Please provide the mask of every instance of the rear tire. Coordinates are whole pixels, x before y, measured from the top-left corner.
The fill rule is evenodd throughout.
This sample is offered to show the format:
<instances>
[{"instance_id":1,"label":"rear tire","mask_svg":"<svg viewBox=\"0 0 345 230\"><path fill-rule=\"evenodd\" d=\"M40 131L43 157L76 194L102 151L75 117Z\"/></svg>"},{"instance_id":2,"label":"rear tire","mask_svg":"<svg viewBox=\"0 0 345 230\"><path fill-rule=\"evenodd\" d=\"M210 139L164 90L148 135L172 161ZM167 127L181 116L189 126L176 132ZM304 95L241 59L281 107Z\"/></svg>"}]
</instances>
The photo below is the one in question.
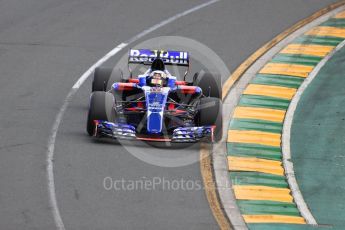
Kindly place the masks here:
<instances>
[{"instance_id":1,"label":"rear tire","mask_svg":"<svg viewBox=\"0 0 345 230\"><path fill-rule=\"evenodd\" d=\"M212 97L221 99L222 97L221 82L221 78L219 74L213 74L206 72L202 73L196 73L195 80L193 84L196 86L200 87L202 89L203 93L206 97Z\"/></svg>"},{"instance_id":2,"label":"rear tire","mask_svg":"<svg viewBox=\"0 0 345 230\"><path fill-rule=\"evenodd\" d=\"M219 98L211 97L200 98L199 110L197 116L197 121L199 126L216 126L214 130L214 141L219 142L222 138L222 102Z\"/></svg>"},{"instance_id":3,"label":"rear tire","mask_svg":"<svg viewBox=\"0 0 345 230\"><path fill-rule=\"evenodd\" d=\"M114 103L114 98L112 94L111 93L98 91L99 92L93 92L91 95L90 99L90 103L87 120L87 131L90 136L94 135L95 129L95 125L94 120L98 120L109 121L113 122L115 118L114 115L114 111L113 107Z\"/></svg>"},{"instance_id":4,"label":"rear tire","mask_svg":"<svg viewBox=\"0 0 345 230\"><path fill-rule=\"evenodd\" d=\"M99 91L108 91L110 90L113 83L117 82L121 82L123 77L122 76L122 71L119 69L105 68L99 67L97 68L96 68L94 72L94 76L92 84L92 92Z\"/></svg>"}]
</instances>

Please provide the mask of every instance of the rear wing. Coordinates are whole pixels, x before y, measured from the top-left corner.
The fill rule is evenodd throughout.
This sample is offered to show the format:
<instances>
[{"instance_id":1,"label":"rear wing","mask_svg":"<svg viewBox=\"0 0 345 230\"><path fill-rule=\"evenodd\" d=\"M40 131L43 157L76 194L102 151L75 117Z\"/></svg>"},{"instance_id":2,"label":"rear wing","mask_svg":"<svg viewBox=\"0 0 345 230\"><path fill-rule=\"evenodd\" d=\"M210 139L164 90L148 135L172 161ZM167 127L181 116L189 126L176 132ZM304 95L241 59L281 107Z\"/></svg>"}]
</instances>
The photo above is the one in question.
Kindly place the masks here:
<instances>
[{"instance_id":1,"label":"rear wing","mask_svg":"<svg viewBox=\"0 0 345 230\"><path fill-rule=\"evenodd\" d=\"M139 49L130 49L129 51L129 55L128 64L139 64L150 65L157 58L161 58L165 65L171 65L184 66L189 67L189 53L184 51L177 51L167 50L169 51L161 50Z\"/></svg>"}]
</instances>

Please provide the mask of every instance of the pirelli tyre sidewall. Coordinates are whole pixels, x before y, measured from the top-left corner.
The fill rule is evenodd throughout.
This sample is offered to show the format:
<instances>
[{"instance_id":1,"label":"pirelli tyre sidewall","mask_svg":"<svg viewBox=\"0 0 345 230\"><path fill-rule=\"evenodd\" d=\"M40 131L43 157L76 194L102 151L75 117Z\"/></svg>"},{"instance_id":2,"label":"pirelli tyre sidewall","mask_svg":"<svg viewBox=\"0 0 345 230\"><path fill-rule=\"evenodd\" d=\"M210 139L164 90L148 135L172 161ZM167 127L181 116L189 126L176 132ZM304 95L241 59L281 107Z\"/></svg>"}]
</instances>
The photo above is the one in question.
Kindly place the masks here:
<instances>
[{"instance_id":1,"label":"pirelli tyre sidewall","mask_svg":"<svg viewBox=\"0 0 345 230\"><path fill-rule=\"evenodd\" d=\"M115 118L114 109L113 110L114 102L114 98L112 94L107 92L100 91L96 91L91 94L88 114L87 121L87 131L90 136L94 135L95 129L95 124L94 120L100 120L113 122Z\"/></svg>"},{"instance_id":2,"label":"pirelli tyre sidewall","mask_svg":"<svg viewBox=\"0 0 345 230\"><path fill-rule=\"evenodd\" d=\"M204 97L206 98L201 98L200 101L198 108L198 113L196 119L199 126L215 126L214 133L214 141L217 142L221 140L222 138L222 103L221 99L213 97Z\"/></svg>"}]
</instances>

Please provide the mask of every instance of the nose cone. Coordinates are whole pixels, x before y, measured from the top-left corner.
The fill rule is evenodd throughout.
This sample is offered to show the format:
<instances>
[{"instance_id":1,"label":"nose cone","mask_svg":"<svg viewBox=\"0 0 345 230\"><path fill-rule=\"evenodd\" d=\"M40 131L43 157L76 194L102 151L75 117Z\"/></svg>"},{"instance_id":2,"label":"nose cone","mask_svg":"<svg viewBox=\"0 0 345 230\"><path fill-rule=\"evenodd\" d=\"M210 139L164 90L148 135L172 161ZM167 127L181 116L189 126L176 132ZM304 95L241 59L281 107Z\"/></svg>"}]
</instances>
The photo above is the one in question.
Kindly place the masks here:
<instances>
[{"instance_id":1,"label":"nose cone","mask_svg":"<svg viewBox=\"0 0 345 230\"><path fill-rule=\"evenodd\" d=\"M149 112L148 116L147 131L150 133L161 133L162 129L162 126L163 118L162 114L155 112L151 113ZM163 113L162 111L161 113Z\"/></svg>"},{"instance_id":2,"label":"nose cone","mask_svg":"<svg viewBox=\"0 0 345 230\"><path fill-rule=\"evenodd\" d=\"M147 115L147 132L150 133L161 133L164 119L163 117L164 113L164 109L166 104L168 93L169 92L163 89L165 88L160 88L160 90L152 88L148 89L145 94L146 99Z\"/></svg>"}]
</instances>

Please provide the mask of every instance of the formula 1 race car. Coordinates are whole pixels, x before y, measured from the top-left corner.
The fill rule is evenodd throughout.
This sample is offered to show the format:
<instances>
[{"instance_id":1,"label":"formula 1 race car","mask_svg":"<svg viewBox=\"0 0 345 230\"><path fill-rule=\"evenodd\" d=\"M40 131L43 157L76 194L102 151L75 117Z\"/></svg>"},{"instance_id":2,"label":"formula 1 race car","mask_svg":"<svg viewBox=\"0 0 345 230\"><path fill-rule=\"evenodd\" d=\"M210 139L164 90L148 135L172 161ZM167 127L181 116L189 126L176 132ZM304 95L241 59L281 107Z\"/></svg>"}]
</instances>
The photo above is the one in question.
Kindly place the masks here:
<instances>
[{"instance_id":1,"label":"formula 1 race car","mask_svg":"<svg viewBox=\"0 0 345 230\"><path fill-rule=\"evenodd\" d=\"M148 66L147 72L134 77L130 68L128 77L124 77L121 70L108 68L96 68L94 74L87 121L87 131L90 136L111 138L118 139L173 142L195 142L199 141L214 142L219 141L222 136L222 119L221 86L220 76L205 72L195 74L191 82L185 81L189 68L189 53L182 51L165 51L142 49L131 49L129 52L128 65L133 64ZM174 76L172 76L166 67L173 65L187 68L182 81Z\"/></svg>"}]
</instances>

